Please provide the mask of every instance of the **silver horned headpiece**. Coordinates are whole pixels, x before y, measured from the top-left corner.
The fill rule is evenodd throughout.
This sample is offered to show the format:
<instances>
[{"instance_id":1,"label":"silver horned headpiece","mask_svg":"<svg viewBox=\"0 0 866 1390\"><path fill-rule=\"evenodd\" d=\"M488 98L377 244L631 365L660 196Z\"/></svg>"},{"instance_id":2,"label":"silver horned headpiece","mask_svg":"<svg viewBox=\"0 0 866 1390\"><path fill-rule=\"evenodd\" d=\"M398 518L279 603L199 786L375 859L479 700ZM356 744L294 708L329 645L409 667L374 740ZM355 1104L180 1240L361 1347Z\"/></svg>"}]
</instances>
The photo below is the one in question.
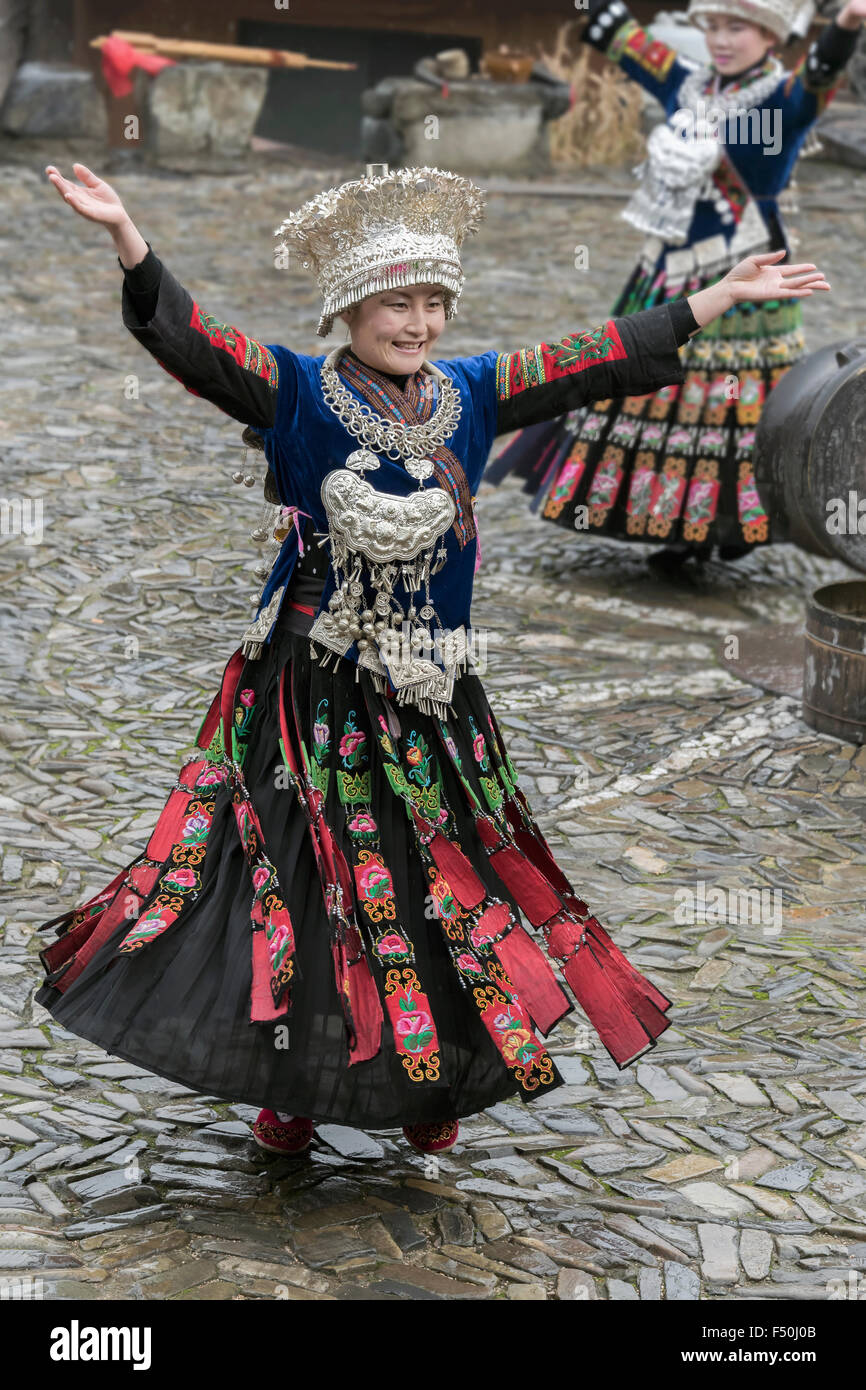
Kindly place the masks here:
<instances>
[{"instance_id":1,"label":"silver horned headpiece","mask_svg":"<svg viewBox=\"0 0 866 1390\"><path fill-rule=\"evenodd\" d=\"M473 182L457 174L428 167L388 171L386 166L368 166L368 176L327 190L287 217L276 231L277 245L315 275L324 301L317 334L327 337L337 313L373 294L403 286L428 283L441 285L445 291L446 317L453 318L464 281L458 250L464 238L477 230L483 215L484 194Z\"/></svg>"}]
</instances>

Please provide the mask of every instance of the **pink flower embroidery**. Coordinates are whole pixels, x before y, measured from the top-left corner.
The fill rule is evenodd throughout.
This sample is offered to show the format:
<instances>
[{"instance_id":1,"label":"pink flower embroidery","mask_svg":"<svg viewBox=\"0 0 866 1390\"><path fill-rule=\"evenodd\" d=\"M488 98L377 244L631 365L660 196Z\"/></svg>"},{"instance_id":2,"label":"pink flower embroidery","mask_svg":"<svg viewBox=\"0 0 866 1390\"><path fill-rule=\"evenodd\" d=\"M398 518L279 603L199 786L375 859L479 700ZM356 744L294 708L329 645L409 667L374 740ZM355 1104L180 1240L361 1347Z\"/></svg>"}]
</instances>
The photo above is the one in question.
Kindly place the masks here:
<instances>
[{"instance_id":1,"label":"pink flower embroidery","mask_svg":"<svg viewBox=\"0 0 866 1390\"><path fill-rule=\"evenodd\" d=\"M219 769L212 767L203 769L196 780L196 786L212 785L221 782L223 779L222 774Z\"/></svg>"},{"instance_id":2,"label":"pink flower embroidery","mask_svg":"<svg viewBox=\"0 0 866 1390\"><path fill-rule=\"evenodd\" d=\"M254 888L257 889L267 882L270 876L270 871L263 865L259 865L253 872L252 879Z\"/></svg>"},{"instance_id":3,"label":"pink flower embroidery","mask_svg":"<svg viewBox=\"0 0 866 1390\"><path fill-rule=\"evenodd\" d=\"M406 1012L399 1018L396 1024L396 1033L401 1036L417 1035L430 1025L431 1021L430 1015L423 1011Z\"/></svg>"},{"instance_id":4,"label":"pink flower embroidery","mask_svg":"<svg viewBox=\"0 0 866 1390\"><path fill-rule=\"evenodd\" d=\"M472 973L479 974L483 973L479 962L473 957L466 952L457 957L457 964L460 969Z\"/></svg>"},{"instance_id":5,"label":"pink flower embroidery","mask_svg":"<svg viewBox=\"0 0 866 1390\"><path fill-rule=\"evenodd\" d=\"M476 761L480 763L485 759L485 749L483 735L478 734L473 741L473 751Z\"/></svg>"},{"instance_id":6,"label":"pink flower embroidery","mask_svg":"<svg viewBox=\"0 0 866 1390\"><path fill-rule=\"evenodd\" d=\"M274 931L268 942L268 952L271 965L273 966L277 957L288 940L288 932L285 926L278 926Z\"/></svg>"},{"instance_id":7,"label":"pink flower embroidery","mask_svg":"<svg viewBox=\"0 0 866 1390\"><path fill-rule=\"evenodd\" d=\"M372 816L367 813L361 812L353 816L349 822L349 830L358 833L375 833L378 828L375 821Z\"/></svg>"},{"instance_id":8,"label":"pink flower embroidery","mask_svg":"<svg viewBox=\"0 0 866 1390\"><path fill-rule=\"evenodd\" d=\"M197 875L192 869L181 867L171 872L165 876L165 882L176 885L181 888L186 888L193 887L197 881Z\"/></svg>"},{"instance_id":9,"label":"pink flower embroidery","mask_svg":"<svg viewBox=\"0 0 866 1390\"><path fill-rule=\"evenodd\" d=\"M380 938L376 945L377 954L382 956L392 954L408 954L408 947L406 941L396 933L389 933Z\"/></svg>"},{"instance_id":10,"label":"pink flower embroidery","mask_svg":"<svg viewBox=\"0 0 866 1390\"><path fill-rule=\"evenodd\" d=\"M240 701L245 707L249 708L254 704L255 698L255 693L253 689L246 689L240 693Z\"/></svg>"},{"instance_id":11,"label":"pink flower embroidery","mask_svg":"<svg viewBox=\"0 0 866 1390\"><path fill-rule=\"evenodd\" d=\"M339 752L341 756L348 757L352 755L366 743L366 736L363 731L353 731L344 735L341 739L339 747Z\"/></svg>"},{"instance_id":12,"label":"pink flower embroidery","mask_svg":"<svg viewBox=\"0 0 866 1390\"><path fill-rule=\"evenodd\" d=\"M359 876L359 886L364 897L372 899L392 899L394 895L390 873L383 865L369 864L363 870Z\"/></svg>"}]
</instances>

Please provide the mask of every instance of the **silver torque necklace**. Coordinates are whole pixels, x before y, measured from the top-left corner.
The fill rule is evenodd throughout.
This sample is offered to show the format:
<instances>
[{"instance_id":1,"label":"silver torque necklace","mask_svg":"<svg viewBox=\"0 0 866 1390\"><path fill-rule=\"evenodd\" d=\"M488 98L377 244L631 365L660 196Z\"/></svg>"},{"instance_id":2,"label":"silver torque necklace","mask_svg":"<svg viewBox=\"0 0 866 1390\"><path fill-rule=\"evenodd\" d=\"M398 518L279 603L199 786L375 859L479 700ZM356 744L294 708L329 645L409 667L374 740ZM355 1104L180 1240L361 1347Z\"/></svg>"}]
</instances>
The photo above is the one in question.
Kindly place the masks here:
<instances>
[{"instance_id":1,"label":"silver torque necklace","mask_svg":"<svg viewBox=\"0 0 866 1390\"><path fill-rule=\"evenodd\" d=\"M349 348L341 346L329 353L322 367L322 397L350 434L366 447L353 451L346 460L346 467L362 474L379 467L376 452L395 461L403 461L407 472L421 484L435 471L429 455L453 434L462 415L460 392L452 380L425 359L421 368L437 379L440 399L431 418L424 423L413 425L387 420L355 397L339 376L335 366Z\"/></svg>"},{"instance_id":2,"label":"silver torque necklace","mask_svg":"<svg viewBox=\"0 0 866 1390\"><path fill-rule=\"evenodd\" d=\"M698 100L709 98L708 109L718 108L728 112L760 106L776 88L784 72L784 65L777 59L771 58L769 71L753 78L750 82L738 87L736 81L725 88L720 88L720 76L707 67L702 66L689 73L681 85L677 97L681 108L694 110Z\"/></svg>"}]
</instances>

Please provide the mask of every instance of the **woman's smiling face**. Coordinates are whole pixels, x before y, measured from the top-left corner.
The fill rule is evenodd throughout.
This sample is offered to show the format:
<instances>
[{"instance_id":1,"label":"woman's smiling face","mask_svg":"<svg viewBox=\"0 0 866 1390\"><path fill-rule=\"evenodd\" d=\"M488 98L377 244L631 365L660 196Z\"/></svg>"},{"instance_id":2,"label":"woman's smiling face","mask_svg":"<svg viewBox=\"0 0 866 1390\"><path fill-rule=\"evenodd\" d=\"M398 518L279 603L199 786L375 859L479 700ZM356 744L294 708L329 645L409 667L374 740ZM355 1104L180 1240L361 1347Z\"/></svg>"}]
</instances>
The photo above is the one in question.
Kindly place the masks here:
<instances>
[{"instance_id":1,"label":"woman's smiling face","mask_svg":"<svg viewBox=\"0 0 866 1390\"><path fill-rule=\"evenodd\" d=\"M339 315L349 326L353 352L367 365L383 372L399 375L415 373L429 356L445 325L445 296L442 286L427 284L404 287L370 296Z\"/></svg>"},{"instance_id":2,"label":"woman's smiling face","mask_svg":"<svg viewBox=\"0 0 866 1390\"><path fill-rule=\"evenodd\" d=\"M701 24L709 53L715 68L722 76L732 76L747 69L762 60L769 48L777 41L775 35L763 27L740 18L722 13L712 13L702 16Z\"/></svg>"}]
</instances>

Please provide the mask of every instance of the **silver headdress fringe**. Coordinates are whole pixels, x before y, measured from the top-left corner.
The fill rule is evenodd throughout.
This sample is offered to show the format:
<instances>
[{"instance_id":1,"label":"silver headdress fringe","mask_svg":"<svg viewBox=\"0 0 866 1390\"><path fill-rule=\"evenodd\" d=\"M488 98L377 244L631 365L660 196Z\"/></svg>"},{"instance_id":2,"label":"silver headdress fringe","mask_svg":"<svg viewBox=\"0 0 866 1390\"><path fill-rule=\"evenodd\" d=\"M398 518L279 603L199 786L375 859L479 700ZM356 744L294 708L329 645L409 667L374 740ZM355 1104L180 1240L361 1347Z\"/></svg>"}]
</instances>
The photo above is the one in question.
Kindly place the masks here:
<instances>
[{"instance_id":1,"label":"silver headdress fringe","mask_svg":"<svg viewBox=\"0 0 866 1390\"><path fill-rule=\"evenodd\" d=\"M432 167L395 170L346 183L321 193L284 220L275 233L278 247L317 277L323 303L317 334L327 337L337 314L372 294L415 284L439 284L445 291L446 317L453 318L464 281L458 249L466 236L476 231L483 217L484 195L479 187L462 176Z\"/></svg>"}]
</instances>

